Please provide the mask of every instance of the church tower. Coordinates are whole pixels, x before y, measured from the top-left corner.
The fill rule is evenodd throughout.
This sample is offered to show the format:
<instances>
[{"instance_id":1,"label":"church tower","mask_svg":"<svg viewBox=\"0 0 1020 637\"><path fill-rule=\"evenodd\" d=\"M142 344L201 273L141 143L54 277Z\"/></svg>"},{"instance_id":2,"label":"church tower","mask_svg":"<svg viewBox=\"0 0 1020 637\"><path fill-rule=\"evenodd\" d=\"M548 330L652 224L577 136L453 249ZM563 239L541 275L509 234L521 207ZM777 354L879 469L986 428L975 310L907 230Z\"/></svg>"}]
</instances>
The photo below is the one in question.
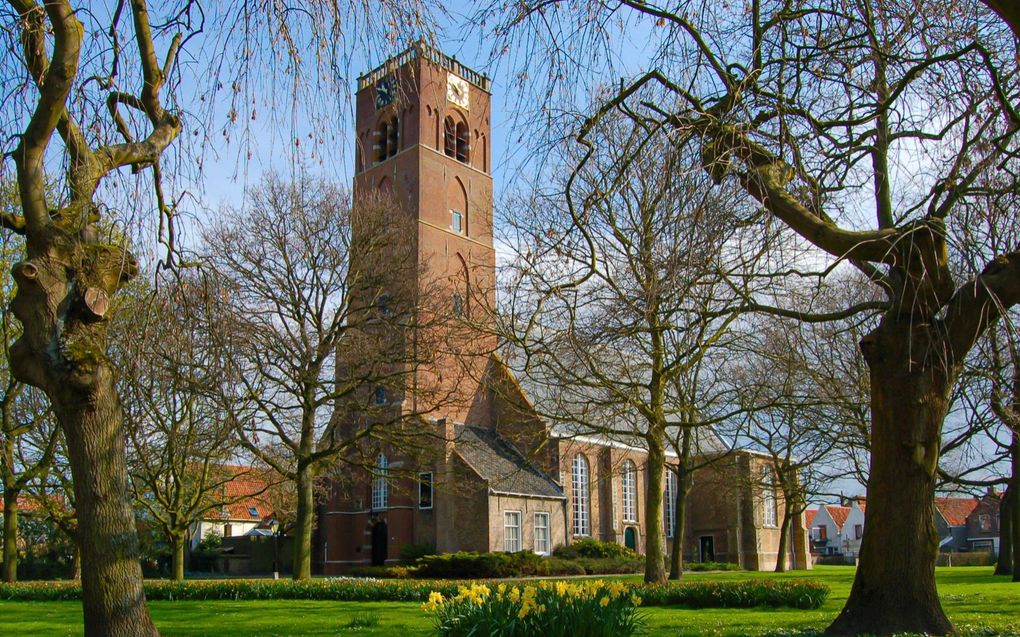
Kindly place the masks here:
<instances>
[{"instance_id":1,"label":"church tower","mask_svg":"<svg viewBox=\"0 0 1020 637\"><path fill-rule=\"evenodd\" d=\"M412 218L407 238L394 247L394 258L408 258L408 251L416 259L420 305L435 313L447 313L458 331L440 348L448 359L439 359L435 365L443 382L453 385L442 392L444 399L431 417L461 423L484 424L489 418L485 395L478 387L495 340L485 329L476 329L494 304L495 260L493 245L493 183L491 175L490 102L489 79L421 41L360 78L356 96L355 215L364 201L385 194ZM415 384L436 383L436 379L416 379Z\"/></svg>"}]
</instances>

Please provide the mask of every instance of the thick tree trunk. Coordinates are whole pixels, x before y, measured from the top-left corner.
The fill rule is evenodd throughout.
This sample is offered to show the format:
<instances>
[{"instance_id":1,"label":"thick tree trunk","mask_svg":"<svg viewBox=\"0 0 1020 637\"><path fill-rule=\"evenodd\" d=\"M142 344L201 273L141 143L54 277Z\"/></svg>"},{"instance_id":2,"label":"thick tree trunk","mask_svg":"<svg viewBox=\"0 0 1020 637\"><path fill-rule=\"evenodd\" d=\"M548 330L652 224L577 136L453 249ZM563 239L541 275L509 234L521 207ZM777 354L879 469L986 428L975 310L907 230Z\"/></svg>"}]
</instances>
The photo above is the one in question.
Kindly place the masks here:
<instances>
[{"instance_id":1,"label":"thick tree trunk","mask_svg":"<svg viewBox=\"0 0 1020 637\"><path fill-rule=\"evenodd\" d=\"M870 371L872 397L872 434L871 467L867 486L868 512L858 567L851 593L841 613L827 630L827 635L890 634L898 632L921 632L936 635L950 634L954 629L942 609L936 588L935 567L939 541L934 518L934 492L942 423L947 412L951 380L945 366L944 351L933 342L933 326L919 323L912 328L909 320L886 316L880 326L861 343Z\"/></svg>"},{"instance_id":2,"label":"thick tree trunk","mask_svg":"<svg viewBox=\"0 0 1020 637\"><path fill-rule=\"evenodd\" d=\"M677 492L674 507L674 533L669 575L669 580L677 580L682 577L684 565L683 558L687 512L687 497L691 489L693 482L690 470L681 462L678 467L677 476Z\"/></svg>"},{"instance_id":3,"label":"thick tree trunk","mask_svg":"<svg viewBox=\"0 0 1020 637\"><path fill-rule=\"evenodd\" d=\"M999 550L994 575L1011 575L1013 563L1012 549L1013 545L1012 518L1013 490L1011 485L1003 495L1000 501L1000 513Z\"/></svg>"},{"instance_id":4,"label":"thick tree trunk","mask_svg":"<svg viewBox=\"0 0 1020 637\"><path fill-rule=\"evenodd\" d=\"M650 583L666 582L663 515L663 503L665 456L663 445L656 440L649 439L646 486L646 553L644 581Z\"/></svg>"},{"instance_id":5,"label":"thick tree trunk","mask_svg":"<svg viewBox=\"0 0 1020 637\"><path fill-rule=\"evenodd\" d=\"M787 568L786 561L786 554L789 544L788 540L790 527L793 517L791 495L785 495L785 501L783 511L783 518L781 524L777 558L776 565L774 571L778 573L786 572Z\"/></svg>"},{"instance_id":6,"label":"thick tree trunk","mask_svg":"<svg viewBox=\"0 0 1020 637\"><path fill-rule=\"evenodd\" d=\"M171 533L169 538L172 552L171 573L172 579L177 582L183 582L185 574L185 560L186 538L184 533Z\"/></svg>"},{"instance_id":7,"label":"thick tree trunk","mask_svg":"<svg viewBox=\"0 0 1020 637\"><path fill-rule=\"evenodd\" d=\"M18 490L8 487L4 490L3 503L3 515L4 519L3 538L3 581L9 583L16 583L17 577L18 553L17 549L18 529L18 507L17 502Z\"/></svg>"},{"instance_id":8,"label":"thick tree trunk","mask_svg":"<svg viewBox=\"0 0 1020 637\"><path fill-rule=\"evenodd\" d=\"M1012 455L1012 483L1011 487L1012 495L1010 507L1010 523L1012 535L1012 582L1020 582L1020 435L1015 434ZM1002 517L1000 513L1000 524Z\"/></svg>"},{"instance_id":9,"label":"thick tree trunk","mask_svg":"<svg viewBox=\"0 0 1020 637\"><path fill-rule=\"evenodd\" d=\"M81 581L81 553L78 547L77 541L75 541L73 546L69 578L75 581Z\"/></svg>"},{"instance_id":10,"label":"thick tree trunk","mask_svg":"<svg viewBox=\"0 0 1020 637\"><path fill-rule=\"evenodd\" d=\"M54 401L54 412L64 432L73 476L77 517L77 538L81 562L85 634L89 637L135 637L158 634L147 610L139 561L139 545L129 495L121 409L110 371L104 367L98 374L95 390L91 392L77 392L70 388Z\"/></svg>"},{"instance_id":11,"label":"thick tree trunk","mask_svg":"<svg viewBox=\"0 0 1020 637\"><path fill-rule=\"evenodd\" d=\"M294 544L294 553L293 580L303 580L311 578L311 549L314 509L314 477L310 466L299 462L297 474L297 486L298 496Z\"/></svg>"}]
</instances>

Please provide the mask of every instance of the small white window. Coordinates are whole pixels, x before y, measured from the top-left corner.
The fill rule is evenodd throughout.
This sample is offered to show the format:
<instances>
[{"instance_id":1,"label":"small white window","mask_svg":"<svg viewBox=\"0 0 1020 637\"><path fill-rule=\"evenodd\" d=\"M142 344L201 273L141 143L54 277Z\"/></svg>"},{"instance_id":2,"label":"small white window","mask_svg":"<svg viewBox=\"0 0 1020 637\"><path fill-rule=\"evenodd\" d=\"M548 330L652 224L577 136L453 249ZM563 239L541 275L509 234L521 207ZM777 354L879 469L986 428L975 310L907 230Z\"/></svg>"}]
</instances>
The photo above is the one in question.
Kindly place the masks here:
<instances>
[{"instance_id":1,"label":"small white window","mask_svg":"<svg viewBox=\"0 0 1020 637\"><path fill-rule=\"evenodd\" d=\"M536 512L534 515L534 552L538 554L545 555L549 554L549 512Z\"/></svg>"},{"instance_id":2,"label":"small white window","mask_svg":"<svg viewBox=\"0 0 1020 637\"><path fill-rule=\"evenodd\" d=\"M518 511L506 511L504 515L504 551L509 552L517 552L521 550L521 513Z\"/></svg>"},{"instance_id":3,"label":"small white window","mask_svg":"<svg viewBox=\"0 0 1020 637\"><path fill-rule=\"evenodd\" d=\"M636 491L637 493L637 471L636 466L631 460L626 460L623 465L621 479L622 477L623 518L625 522L637 522Z\"/></svg>"},{"instance_id":4,"label":"small white window","mask_svg":"<svg viewBox=\"0 0 1020 637\"><path fill-rule=\"evenodd\" d=\"M774 475L769 467L764 467L761 472L763 492L762 498L763 508L763 526L768 527L777 527L777 512L774 482Z\"/></svg>"},{"instance_id":5,"label":"small white window","mask_svg":"<svg viewBox=\"0 0 1020 637\"><path fill-rule=\"evenodd\" d=\"M376 511L380 510L384 510L388 508L388 460L385 454L380 454L377 460L376 466L373 472L374 475L372 485L372 509Z\"/></svg>"},{"instance_id":6,"label":"small white window","mask_svg":"<svg viewBox=\"0 0 1020 637\"><path fill-rule=\"evenodd\" d=\"M463 232L463 212L451 208L451 228L454 232L461 233Z\"/></svg>"}]
</instances>

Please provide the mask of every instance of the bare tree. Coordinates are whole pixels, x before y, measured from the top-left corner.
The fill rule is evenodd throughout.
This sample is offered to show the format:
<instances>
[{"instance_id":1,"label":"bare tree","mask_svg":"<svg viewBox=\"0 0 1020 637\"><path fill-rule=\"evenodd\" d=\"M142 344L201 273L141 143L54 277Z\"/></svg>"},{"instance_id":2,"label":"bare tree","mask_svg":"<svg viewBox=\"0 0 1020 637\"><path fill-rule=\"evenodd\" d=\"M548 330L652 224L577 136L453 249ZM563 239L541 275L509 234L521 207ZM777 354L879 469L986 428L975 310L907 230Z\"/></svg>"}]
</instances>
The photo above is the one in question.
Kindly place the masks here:
<instances>
[{"instance_id":1,"label":"bare tree","mask_svg":"<svg viewBox=\"0 0 1020 637\"><path fill-rule=\"evenodd\" d=\"M576 12L544 4L511 12L497 28L512 39L540 40L550 54L541 60L553 82L543 88L554 98L576 99L576 84L557 93L573 62L570 51L605 52L618 33L611 25L640 21L650 27L649 70L624 81L615 95L577 128L582 144L607 114L623 106L643 120L695 131L686 139L706 170L718 183L735 184L764 207L773 221L815 248L819 259L850 261L885 294L881 303L863 302L884 312L879 324L861 343L871 374L871 445L868 523L855 582L843 612L828 629L831 634L908 631L944 634L953 631L937 597L933 568L938 542L933 513L941 430L954 384L966 356L985 329L1020 299L1020 257L1011 246L966 280L958 282L949 267L947 219L958 213L962 201L983 196L979 178L991 172L1010 175L1002 163L1016 148L1018 83L1013 49L1015 38L997 17L977 6L931 0L920 15L912 3L814 1L796 6L764 0L752 2L743 13L714 2L687 1L664 4L589 2ZM807 320L823 318L797 307L756 308ZM667 91L671 98L652 102L643 96L651 86ZM1016 14L999 3L992 3L1007 19Z\"/></svg>"},{"instance_id":2,"label":"bare tree","mask_svg":"<svg viewBox=\"0 0 1020 637\"><path fill-rule=\"evenodd\" d=\"M707 408L685 383L708 351L726 339L735 316L719 309L735 307L748 282L728 279L726 273L736 269L753 270L752 261L765 249L760 237L740 232L753 212L735 204L733 198L712 189L702 173L684 170L691 158L678 149L672 133L660 128L648 138L644 128L623 116L602 121L587 150L588 165L555 185L554 192L539 195L505 221L512 233L505 241L515 249L504 302L502 333L523 360L519 370L535 393L535 406L545 417L576 435L591 435L636 442L647 450L645 505L645 581L656 582L666 580L663 528L663 500L668 434L675 421L692 428L704 425L691 415ZM564 203L563 192L584 203L581 209ZM577 158L566 156L562 160L569 166Z\"/></svg>"},{"instance_id":3,"label":"bare tree","mask_svg":"<svg viewBox=\"0 0 1020 637\"><path fill-rule=\"evenodd\" d=\"M230 408L245 447L297 487L294 579L305 579L311 576L311 545L316 478L339 459L358 464L366 442L383 438L389 443L413 437L418 428L401 426L434 409L441 394L431 395L425 382L415 385L415 401L402 401L407 384L431 361L434 351L428 338L438 336L439 322L427 308L429 294L417 285L427 265L398 257L403 237L412 232L411 217L390 201L365 199L353 213L348 195L322 181L306 177L288 184L271 177L252 192L242 209L225 211L205 236L206 263L223 283L225 339L223 354L231 363L228 376L240 391ZM407 347L402 335L412 329L419 335L414 348ZM366 464L373 464L376 456L369 452Z\"/></svg>"}]
</instances>

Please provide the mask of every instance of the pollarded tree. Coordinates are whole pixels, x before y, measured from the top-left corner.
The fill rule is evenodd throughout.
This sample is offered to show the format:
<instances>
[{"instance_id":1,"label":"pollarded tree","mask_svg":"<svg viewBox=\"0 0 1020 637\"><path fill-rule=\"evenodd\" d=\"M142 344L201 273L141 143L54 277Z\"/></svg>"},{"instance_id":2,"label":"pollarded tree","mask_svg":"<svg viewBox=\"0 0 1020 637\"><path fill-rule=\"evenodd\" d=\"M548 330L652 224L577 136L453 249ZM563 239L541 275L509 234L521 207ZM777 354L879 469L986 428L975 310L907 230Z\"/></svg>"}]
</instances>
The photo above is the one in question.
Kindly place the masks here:
<instances>
[{"instance_id":1,"label":"pollarded tree","mask_svg":"<svg viewBox=\"0 0 1020 637\"><path fill-rule=\"evenodd\" d=\"M933 513L942 426L962 364L982 332L1020 299L1020 256L1011 245L965 281L955 278L948 259L951 226L946 220L960 213L961 203L987 196L983 182L1015 187L1005 159L1015 153L1020 122L1014 34L982 5L930 0L919 13L915 2L750 1L739 11L725 3L689 0L659 4L589 2L575 12L557 3L514 9L499 28L511 38L543 38L551 55L541 58L557 88L576 60L568 53L582 48L594 56L612 48L614 25L636 25L648 32L649 70L623 82L616 94L579 127L578 140L586 141L606 114L624 106L639 119L693 131L686 140L708 174L722 184L739 186L790 233L816 248L818 258L851 262L884 294L880 324L860 343L870 371L872 429L868 522L854 585L842 613L829 628L831 635L907 631L943 634L953 631L937 596L933 567L938 545ZM1016 27L1016 9L990 0L989 4ZM663 88L670 98L651 102L643 97L649 87ZM784 313L812 318L801 308L775 308ZM559 94L576 100L575 84Z\"/></svg>"},{"instance_id":2,"label":"pollarded tree","mask_svg":"<svg viewBox=\"0 0 1020 637\"><path fill-rule=\"evenodd\" d=\"M377 455L361 458L370 441L382 439L395 446L413 444L417 427L403 427L443 403L443 389L432 392L418 374L432 362L445 317L428 306L437 297L423 281L427 265L399 257L406 236L414 231L410 216L390 200L365 198L354 212L348 194L320 180L305 176L290 184L271 176L251 192L241 209L224 211L204 235L205 260L222 290L222 312L213 328L219 333L218 355L228 362L222 404L228 409L246 448L294 485L297 494L294 553L294 579L310 578L316 479L339 460L371 467ZM406 385L416 378L416 401L400 401ZM418 334L415 347L406 347L402 335L412 329Z\"/></svg>"},{"instance_id":3,"label":"pollarded tree","mask_svg":"<svg viewBox=\"0 0 1020 637\"><path fill-rule=\"evenodd\" d=\"M112 368L106 356L109 301L139 271L135 258L125 247L95 231L109 218L149 209L159 216L160 237L173 251L174 225L193 166L203 167L202 145L215 137L211 123L229 109L224 137L235 127L253 126L257 112L275 114L281 102L291 127L275 127L291 148L310 133L312 143L325 144L338 118L334 100L351 86L343 64L357 52L397 46L430 29L429 7L414 0L373 3L308 3L299 11L277 3L226 3L203 7L191 0L151 4L143 0L127 0L75 8L70 0L9 0L1 16L5 55L0 59L2 170L16 169L21 210L0 216L5 228L25 236L24 258L12 271L18 289L11 309L26 329L12 351L12 369L18 380L44 390L64 434L75 483L83 573L85 635L156 635L145 605L127 477L121 412ZM181 135L186 124L197 127ZM301 128L308 123L316 135Z\"/></svg>"}]
</instances>

